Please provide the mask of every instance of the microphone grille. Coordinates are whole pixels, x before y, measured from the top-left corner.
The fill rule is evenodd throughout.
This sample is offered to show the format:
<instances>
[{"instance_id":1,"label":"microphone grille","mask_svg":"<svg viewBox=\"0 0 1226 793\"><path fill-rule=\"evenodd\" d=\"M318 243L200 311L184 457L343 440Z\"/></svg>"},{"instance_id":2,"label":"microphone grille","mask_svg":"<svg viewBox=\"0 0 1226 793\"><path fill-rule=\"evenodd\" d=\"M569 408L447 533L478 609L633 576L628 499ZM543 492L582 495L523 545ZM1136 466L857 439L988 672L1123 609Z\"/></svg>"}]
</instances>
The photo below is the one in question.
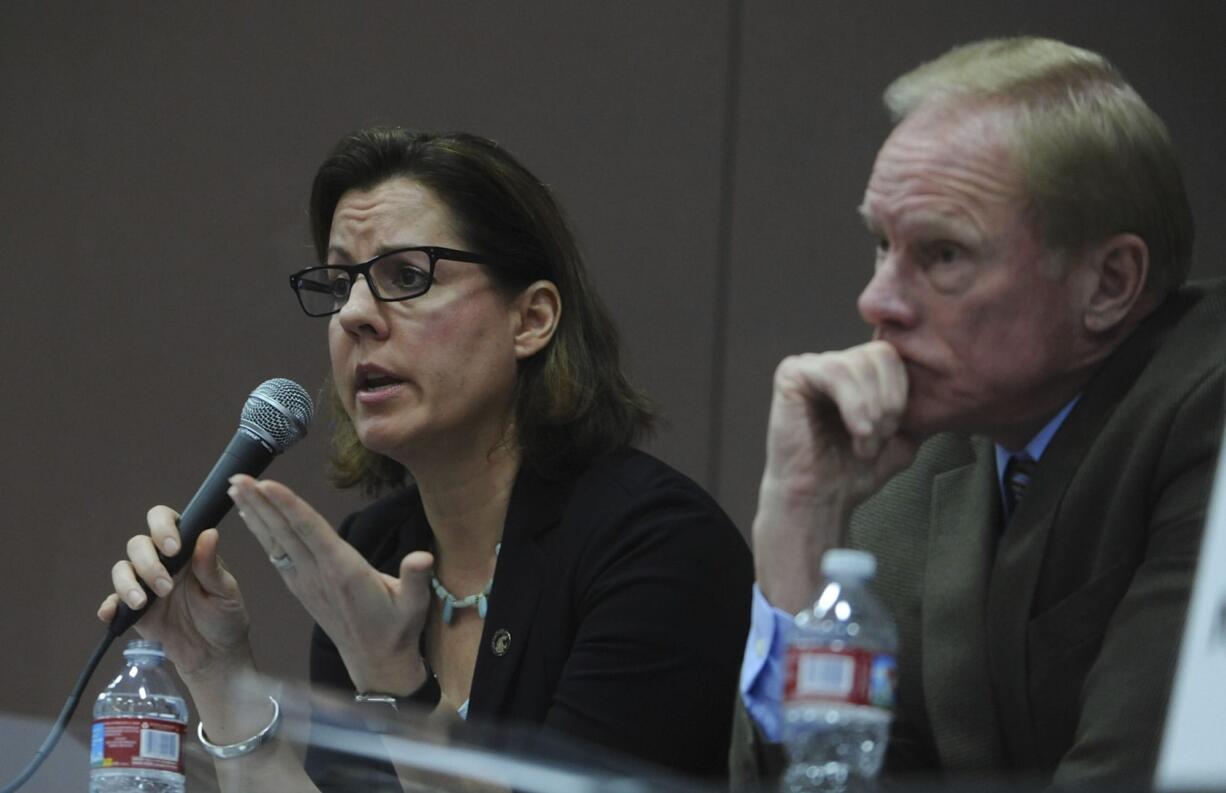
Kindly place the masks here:
<instances>
[{"instance_id":1,"label":"microphone grille","mask_svg":"<svg viewBox=\"0 0 1226 793\"><path fill-rule=\"evenodd\" d=\"M274 378L264 382L248 397L241 414L240 427L253 431L271 445L276 453L282 452L306 435L314 410L313 402L305 389L295 382L284 378Z\"/></svg>"}]
</instances>

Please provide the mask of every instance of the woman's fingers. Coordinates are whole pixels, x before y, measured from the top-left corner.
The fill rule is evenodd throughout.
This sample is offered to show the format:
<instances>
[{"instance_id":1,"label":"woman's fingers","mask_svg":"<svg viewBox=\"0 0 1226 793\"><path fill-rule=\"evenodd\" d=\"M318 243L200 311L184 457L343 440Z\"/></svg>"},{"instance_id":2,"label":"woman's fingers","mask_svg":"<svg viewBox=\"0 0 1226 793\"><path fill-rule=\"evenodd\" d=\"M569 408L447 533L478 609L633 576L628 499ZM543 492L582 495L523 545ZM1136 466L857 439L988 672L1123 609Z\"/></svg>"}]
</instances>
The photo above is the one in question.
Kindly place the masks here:
<instances>
[{"instance_id":1,"label":"woman's fingers","mask_svg":"<svg viewBox=\"0 0 1226 793\"><path fill-rule=\"evenodd\" d=\"M179 514L168 507L159 504L148 511L147 516L147 523L152 541L162 554L168 557L174 556L181 549L181 539L178 527Z\"/></svg>"},{"instance_id":2,"label":"woman's fingers","mask_svg":"<svg viewBox=\"0 0 1226 793\"><path fill-rule=\"evenodd\" d=\"M400 577L397 599L402 609L407 613L417 610L423 602L429 604L429 584L434 562L433 554L425 551L414 551L405 556L400 565Z\"/></svg>"},{"instance_id":3,"label":"woman's fingers","mask_svg":"<svg viewBox=\"0 0 1226 793\"><path fill-rule=\"evenodd\" d=\"M256 490L261 495L271 512L270 528L274 529L276 539L291 547L303 547L315 557L326 556L336 545L336 536L329 523L307 502L287 487L277 482L269 480L256 483Z\"/></svg>"},{"instance_id":4,"label":"woman's fingers","mask_svg":"<svg viewBox=\"0 0 1226 793\"><path fill-rule=\"evenodd\" d=\"M239 508L239 514L271 560L280 559L288 555L295 566L306 562L305 551L287 527L287 519L280 509L269 500L263 491L262 483L247 475L237 475L230 480L231 486L228 492ZM287 565L279 568L283 573L294 568Z\"/></svg>"},{"instance_id":5,"label":"woman's fingers","mask_svg":"<svg viewBox=\"0 0 1226 793\"><path fill-rule=\"evenodd\" d=\"M116 562L112 569L112 585L116 594L107 597L99 607L98 616L108 622L113 617L120 600L135 610L147 605L148 598L141 584L142 580L158 597L166 597L174 589L174 581L162 563L152 536L136 535L127 542L128 559ZM225 593L228 575L216 554L218 534L215 528L201 534L193 555L193 571L206 591ZM177 542L177 529L173 535L162 531L162 541L172 537ZM166 510L169 515L175 515L172 511Z\"/></svg>"},{"instance_id":6,"label":"woman's fingers","mask_svg":"<svg viewBox=\"0 0 1226 793\"><path fill-rule=\"evenodd\" d=\"M173 587L172 577L164 566L151 537L146 535L136 535L127 542L127 552L131 567L139 577L160 597L168 595ZM123 590L117 589L122 595Z\"/></svg>"},{"instance_id":7,"label":"woman's fingers","mask_svg":"<svg viewBox=\"0 0 1226 793\"><path fill-rule=\"evenodd\" d=\"M303 554L296 549L287 549L284 543L276 538L276 533L269 525L270 517L265 508L256 507L255 501L260 497L242 493L240 488L231 487L230 495L240 507L239 515L251 533L263 549L269 560L283 575L292 572L295 566L294 560L302 561ZM290 550L296 551L291 556Z\"/></svg>"},{"instance_id":8,"label":"woman's fingers","mask_svg":"<svg viewBox=\"0 0 1226 793\"><path fill-rule=\"evenodd\" d=\"M352 680L362 689L399 690L405 682L401 677L414 659L420 660L419 638L430 601L429 579L434 557L426 552L410 553L402 562L399 578L379 573L333 530L329 523L308 503L279 482L238 475L231 479L230 495L240 510L241 517L272 559L286 555L286 565L277 565L288 587L338 647Z\"/></svg>"},{"instance_id":9,"label":"woman's fingers","mask_svg":"<svg viewBox=\"0 0 1226 793\"><path fill-rule=\"evenodd\" d=\"M103 600L97 612L98 620L108 624L113 621L115 615L118 608L119 599L118 595L112 593Z\"/></svg>"},{"instance_id":10,"label":"woman's fingers","mask_svg":"<svg viewBox=\"0 0 1226 793\"><path fill-rule=\"evenodd\" d=\"M113 623L121 602L135 610L149 606L152 598L140 587L143 582L159 597L141 623L140 633L163 642L168 657L172 659L181 674L216 668L219 661L250 653L246 650L247 616L237 582L225 567L217 552L219 536L215 528L202 532L194 545L189 569L182 570L179 583L172 580L158 554L175 555L183 553L177 525L178 515L168 508L156 507L148 513L149 534L133 537L127 544L128 558L117 562L112 569L113 594L105 598L98 607L97 616L104 623Z\"/></svg>"},{"instance_id":11,"label":"woman's fingers","mask_svg":"<svg viewBox=\"0 0 1226 793\"><path fill-rule=\"evenodd\" d=\"M220 534L216 529L209 529L199 534L191 562L192 572L203 590L211 594L226 596L233 596L233 592L236 588L236 583L223 564L217 552Z\"/></svg>"},{"instance_id":12,"label":"woman's fingers","mask_svg":"<svg viewBox=\"0 0 1226 793\"><path fill-rule=\"evenodd\" d=\"M148 598L140 583L132 564L126 560L122 560L114 564L111 573L112 585L115 592L131 609L138 609L146 605Z\"/></svg>"},{"instance_id":13,"label":"woman's fingers","mask_svg":"<svg viewBox=\"0 0 1226 793\"><path fill-rule=\"evenodd\" d=\"M166 597L174 587L173 580L159 556L159 547L164 555L171 556L179 550L180 539L177 524L178 514L167 507L159 506L150 510L146 518L151 534L133 536L126 545L128 560L117 562L112 569L112 583L117 594L130 608L137 609L146 605L148 598L140 584L141 580L160 597Z\"/></svg>"},{"instance_id":14,"label":"woman's fingers","mask_svg":"<svg viewBox=\"0 0 1226 793\"><path fill-rule=\"evenodd\" d=\"M283 484L270 480L258 481L248 476L240 475L232 479L231 496L239 506L245 522L272 560L287 556L293 565L277 565L283 574L303 568L310 569L331 569L350 561L337 558L336 554L353 551L348 545L339 539L329 523L308 503Z\"/></svg>"}]
</instances>

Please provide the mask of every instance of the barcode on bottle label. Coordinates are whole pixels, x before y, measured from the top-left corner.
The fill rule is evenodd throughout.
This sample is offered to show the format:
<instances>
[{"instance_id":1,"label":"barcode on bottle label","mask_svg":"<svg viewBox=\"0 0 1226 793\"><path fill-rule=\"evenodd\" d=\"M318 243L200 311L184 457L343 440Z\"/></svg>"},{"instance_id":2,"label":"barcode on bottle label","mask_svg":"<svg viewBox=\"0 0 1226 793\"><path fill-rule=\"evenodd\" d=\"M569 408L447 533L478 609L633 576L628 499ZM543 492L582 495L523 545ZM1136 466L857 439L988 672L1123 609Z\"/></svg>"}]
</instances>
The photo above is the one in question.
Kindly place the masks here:
<instances>
[{"instance_id":1,"label":"barcode on bottle label","mask_svg":"<svg viewBox=\"0 0 1226 793\"><path fill-rule=\"evenodd\" d=\"M840 698L844 698L851 692L855 675L854 661L851 657L839 655L814 654L801 656L798 660L796 687L798 695L820 695Z\"/></svg>"},{"instance_id":2,"label":"barcode on bottle label","mask_svg":"<svg viewBox=\"0 0 1226 793\"><path fill-rule=\"evenodd\" d=\"M94 721L91 732L91 768L98 769L142 768L183 773L184 769L181 748L185 727L183 723L163 719L122 717L105 717Z\"/></svg>"},{"instance_id":3,"label":"barcode on bottle label","mask_svg":"<svg viewBox=\"0 0 1226 793\"><path fill-rule=\"evenodd\" d=\"M145 758L177 762L179 758L179 734L150 728L146 726L141 730L140 745L140 755Z\"/></svg>"}]
</instances>

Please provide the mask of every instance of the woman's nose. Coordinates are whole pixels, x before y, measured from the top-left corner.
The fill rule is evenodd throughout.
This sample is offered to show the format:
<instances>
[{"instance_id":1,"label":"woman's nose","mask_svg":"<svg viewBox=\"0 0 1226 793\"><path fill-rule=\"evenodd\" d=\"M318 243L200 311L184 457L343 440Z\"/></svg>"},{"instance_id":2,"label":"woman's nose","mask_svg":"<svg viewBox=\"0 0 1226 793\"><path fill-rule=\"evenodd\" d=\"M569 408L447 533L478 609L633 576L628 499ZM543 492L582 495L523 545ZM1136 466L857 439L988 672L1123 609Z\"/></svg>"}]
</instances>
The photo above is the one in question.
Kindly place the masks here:
<instances>
[{"instance_id":1,"label":"woman's nose","mask_svg":"<svg viewBox=\"0 0 1226 793\"><path fill-rule=\"evenodd\" d=\"M337 316L342 327L347 331L357 333L366 328L381 336L387 325L383 320L381 302L374 295L365 276L360 275L351 283L348 295Z\"/></svg>"}]
</instances>

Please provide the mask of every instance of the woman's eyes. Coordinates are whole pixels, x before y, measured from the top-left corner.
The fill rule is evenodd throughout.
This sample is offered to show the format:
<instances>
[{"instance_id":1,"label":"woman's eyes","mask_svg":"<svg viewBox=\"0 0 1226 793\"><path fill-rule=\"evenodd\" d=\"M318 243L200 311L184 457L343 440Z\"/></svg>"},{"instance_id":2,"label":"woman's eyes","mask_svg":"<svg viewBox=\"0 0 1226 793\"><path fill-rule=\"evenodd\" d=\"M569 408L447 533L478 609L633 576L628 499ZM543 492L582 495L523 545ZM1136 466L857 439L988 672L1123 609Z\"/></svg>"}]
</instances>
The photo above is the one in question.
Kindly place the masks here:
<instances>
[{"instance_id":1,"label":"woman's eyes","mask_svg":"<svg viewBox=\"0 0 1226 793\"><path fill-rule=\"evenodd\" d=\"M398 267L392 275L392 282L396 287L409 289L419 287L428 281L429 276L426 272L412 265L405 264Z\"/></svg>"}]
</instances>

